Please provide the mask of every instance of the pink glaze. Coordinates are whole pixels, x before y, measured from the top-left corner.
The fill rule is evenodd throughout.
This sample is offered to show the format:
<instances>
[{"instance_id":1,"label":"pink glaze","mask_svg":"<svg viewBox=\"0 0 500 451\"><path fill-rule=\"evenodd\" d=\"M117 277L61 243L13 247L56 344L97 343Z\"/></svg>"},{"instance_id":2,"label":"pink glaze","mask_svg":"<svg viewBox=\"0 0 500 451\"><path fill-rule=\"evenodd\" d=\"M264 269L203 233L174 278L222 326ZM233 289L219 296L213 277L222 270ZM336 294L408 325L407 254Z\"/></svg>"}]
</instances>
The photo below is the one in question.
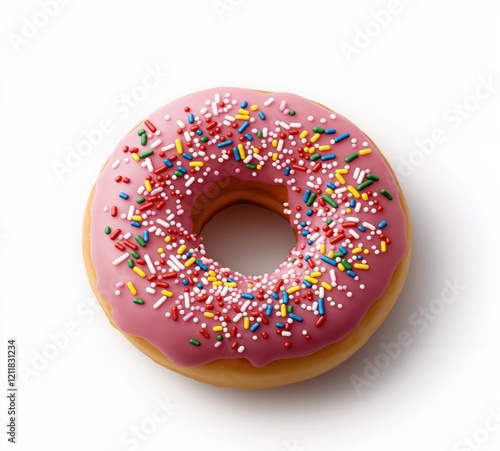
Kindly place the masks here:
<instances>
[{"instance_id":1,"label":"pink glaze","mask_svg":"<svg viewBox=\"0 0 500 451\"><path fill-rule=\"evenodd\" d=\"M396 268L407 250L405 217L399 200L398 188L388 167L367 136L348 120L311 101L289 93L263 93L237 88L215 88L189 95L160 108L121 140L97 180L91 212L91 254L97 277L98 290L111 305L114 319L122 331L145 339L180 366L195 366L218 359L246 358L257 368L275 360L307 355L340 340L357 327L367 310L386 290ZM252 277L222 267L205 253L201 237L192 233L191 208L202 208L198 197L203 193L212 198L224 187L226 176L286 186L289 198L283 209L298 234L297 244L283 263L271 274ZM147 135L147 143L141 144L141 128ZM242 144L245 162L241 160L238 144ZM132 158L133 148L137 148L138 161ZM144 241L144 231L149 231L149 241ZM252 154L254 146L260 146L260 152ZM359 156L346 163L354 153Z\"/></svg>"}]
</instances>

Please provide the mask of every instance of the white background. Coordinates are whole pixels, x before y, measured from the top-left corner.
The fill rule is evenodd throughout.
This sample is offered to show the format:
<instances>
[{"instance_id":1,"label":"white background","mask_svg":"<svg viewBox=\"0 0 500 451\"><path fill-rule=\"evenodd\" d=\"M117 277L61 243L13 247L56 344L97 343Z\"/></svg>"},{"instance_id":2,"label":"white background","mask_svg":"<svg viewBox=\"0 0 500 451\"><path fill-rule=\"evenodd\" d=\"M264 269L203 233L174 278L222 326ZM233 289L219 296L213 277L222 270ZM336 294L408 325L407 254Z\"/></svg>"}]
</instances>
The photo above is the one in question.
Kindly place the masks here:
<instances>
[{"instance_id":1,"label":"white background","mask_svg":"<svg viewBox=\"0 0 500 451\"><path fill-rule=\"evenodd\" d=\"M498 258L498 138L493 137L500 120L499 15L492 1L460 2L454 1L402 0L386 26L375 25L375 14L389 5L386 0L338 1L193 0L189 1L69 1L48 17L37 0L25 0L4 4L0 20L1 81L0 186L1 387L6 386L6 338L17 337L19 374L17 447L7 443L5 397L2 393L0 449L37 450L309 450L498 450L500 446L500 404ZM399 176L412 214L414 255L406 287L390 316L365 347L337 369L308 382L267 391L251 392L207 386L174 374L150 361L108 324L89 287L81 254L81 223L88 194L101 167L117 141L141 119L165 103L196 90L225 85L296 93L324 104L354 121L380 146ZM385 365L382 343L394 342L402 331L412 339L380 374L367 373L371 380L356 391L352 376L364 377L368 362ZM90 131L107 120L108 125L84 158L65 161ZM161 72L154 87L140 88L148 70ZM439 299L447 284L455 284L455 295L447 305ZM441 140L425 155L418 145L434 135ZM133 107L125 107L121 96L133 94L140 97ZM349 56L343 49L356 44L363 47ZM422 311L431 307L435 313L425 320ZM462 104L465 118L452 111ZM57 165L66 165L67 172L56 174ZM282 258L283 248L268 251ZM142 438L131 439L135 426ZM166 413L157 409L168 399ZM492 80L488 90L481 83ZM360 36L365 29L372 37Z\"/></svg>"}]
</instances>

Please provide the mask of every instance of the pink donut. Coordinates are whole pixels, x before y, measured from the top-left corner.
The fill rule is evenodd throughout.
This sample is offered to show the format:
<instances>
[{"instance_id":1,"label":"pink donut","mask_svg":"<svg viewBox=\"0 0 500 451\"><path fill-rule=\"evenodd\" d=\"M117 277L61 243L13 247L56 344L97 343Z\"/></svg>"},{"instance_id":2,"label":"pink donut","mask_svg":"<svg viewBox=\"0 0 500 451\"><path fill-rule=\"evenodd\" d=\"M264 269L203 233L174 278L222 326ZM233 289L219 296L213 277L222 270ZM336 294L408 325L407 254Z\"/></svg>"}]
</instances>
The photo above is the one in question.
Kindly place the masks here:
<instances>
[{"instance_id":1,"label":"pink donut","mask_svg":"<svg viewBox=\"0 0 500 451\"><path fill-rule=\"evenodd\" d=\"M372 306L384 303L379 319L357 332L362 335L340 360L344 360L369 338L393 305L403 285L410 258L410 223L401 190L387 162L371 140L356 125L321 105L290 93L268 93L238 88L215 88L188 95L155 111L121 140L97 179L86 217L84 245L89 278L112 323L146 353L163 365L194 378L219 385L254 387L278 385L312 377L331 368L331 363L305 375L287 377L283 372L272 382L258 374L279 361L300 362L355 333ZM235 202L248 202L268 207L288 218L298 240L283 263L271 273L254 277L225 268L207 255L199 231L215 212ZM234 376L235 361L250 372L255 383ZM217 376L214 364L225 365L232 361L231 373ZM195 372L204 367L212 369L209 377Z\"/></svg>"}]
</instances>

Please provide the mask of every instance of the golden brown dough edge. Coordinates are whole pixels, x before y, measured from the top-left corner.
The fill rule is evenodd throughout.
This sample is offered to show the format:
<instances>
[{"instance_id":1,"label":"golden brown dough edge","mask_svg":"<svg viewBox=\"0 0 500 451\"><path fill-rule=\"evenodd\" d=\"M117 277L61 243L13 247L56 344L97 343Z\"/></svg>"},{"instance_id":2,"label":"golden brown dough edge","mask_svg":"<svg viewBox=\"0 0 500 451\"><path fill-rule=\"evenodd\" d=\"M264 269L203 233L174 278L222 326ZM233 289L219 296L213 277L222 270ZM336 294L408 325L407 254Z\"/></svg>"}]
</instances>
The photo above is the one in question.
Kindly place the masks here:
<instances>
[{"instance_id":1,"label":"golden brown dough edge","mask_svg":"<svg viewBox=\"0 0 500 451\"><path fill-rule=\"evenodd\" d=\"M412 250L412 234L410 216L404 196L392 168L391 173L398 186L400 200L406 220L406 228L407 250L403 259L397 266L387 290L369 309L356 329L341 340L325 347L307 356L278 360L260 368L256 368L247 359L223 359L192 367L183 367L176 364L169 359L159 350L144 339L121 331L129 341L158 364L183 375L208 384L225 387L252 389L261 389L275 387L303 381L321 375L342 363L364 345L385 319L393 307L404 285L409 269ZM83 225L83 256L88 277L93 290L111 324L118 329L113 319L110 305L97 289L97 279L90 252L90 232L91 214L90 210L94 195L95 185L87 203ZM221 209L230 204L250 200L237 198L229 199L226 191ZM267 206L261 197L258 205L276 211L276 203L274 197ZM212 207L210 217L219 209ZM242 193L234 192L234 197ZM391 167L381 153L389 168ZM282 210L276 212L282 214Z\"/></svg>"}]
</instances>

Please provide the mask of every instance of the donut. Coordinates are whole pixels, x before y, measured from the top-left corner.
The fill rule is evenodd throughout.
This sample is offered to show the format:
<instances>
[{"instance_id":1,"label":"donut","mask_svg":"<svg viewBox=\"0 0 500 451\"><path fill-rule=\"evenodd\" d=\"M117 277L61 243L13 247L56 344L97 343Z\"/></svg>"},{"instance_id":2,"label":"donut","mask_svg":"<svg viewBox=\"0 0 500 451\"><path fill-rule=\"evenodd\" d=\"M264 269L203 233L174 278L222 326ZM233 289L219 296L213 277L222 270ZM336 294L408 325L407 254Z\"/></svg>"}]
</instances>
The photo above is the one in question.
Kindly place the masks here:
<instances>
[{"instance_id":1,"label":"donut","mask_svg":"<svg viewBox=\"0 0 500 451\"><path fill-rule=\"evenodd\" d=\"M90 283L110 322L144 353L163 366L193 379L219 386L253 389L268 388L303 381L333 369L359 349L380 326L399 297L408 272L411 254L411 226L407 205L393 171L373 142L353 123L322 105L294 94L224 87L189 94L162 107L142 121L119 142L100 173L90 195L83 223L83 254ZM236 203L249 203L269 209L285 217L296 235L296 244L273 273L250 276L223 266L207 254L200 231L217 212Z\"/></svg>"}]
</instances>

